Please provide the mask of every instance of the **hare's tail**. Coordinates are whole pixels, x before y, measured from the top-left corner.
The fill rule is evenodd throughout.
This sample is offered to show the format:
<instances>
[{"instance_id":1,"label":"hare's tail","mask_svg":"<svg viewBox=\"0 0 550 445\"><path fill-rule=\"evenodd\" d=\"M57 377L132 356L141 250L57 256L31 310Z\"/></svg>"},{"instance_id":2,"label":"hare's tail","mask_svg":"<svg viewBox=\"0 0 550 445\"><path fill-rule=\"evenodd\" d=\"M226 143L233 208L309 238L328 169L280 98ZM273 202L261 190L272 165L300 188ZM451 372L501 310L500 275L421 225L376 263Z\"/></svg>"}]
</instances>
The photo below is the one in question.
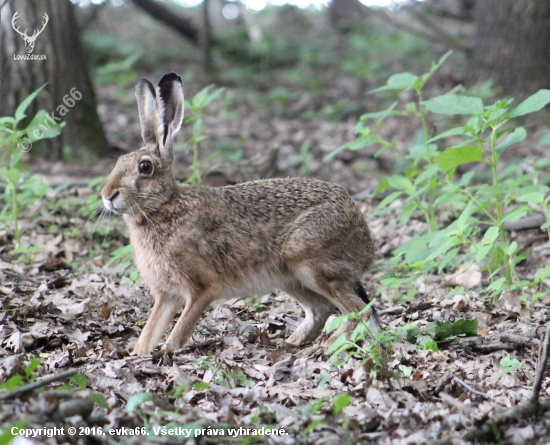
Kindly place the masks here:
<instances>
[{"instance_id":1,"label":"hare's tail","mask_svg":"<svg viewBox=\"0 0 550 445\"><path fill-rule=\"evenodd\" d=\"M360 297L368 306L371 302L363 286L360 281L356 281L354 285L354 291L356 295ZM380 328L379 318L376 310L373 304L371 307L372 314L371 319L375 327Z\"/></svg>"}]
</instances>

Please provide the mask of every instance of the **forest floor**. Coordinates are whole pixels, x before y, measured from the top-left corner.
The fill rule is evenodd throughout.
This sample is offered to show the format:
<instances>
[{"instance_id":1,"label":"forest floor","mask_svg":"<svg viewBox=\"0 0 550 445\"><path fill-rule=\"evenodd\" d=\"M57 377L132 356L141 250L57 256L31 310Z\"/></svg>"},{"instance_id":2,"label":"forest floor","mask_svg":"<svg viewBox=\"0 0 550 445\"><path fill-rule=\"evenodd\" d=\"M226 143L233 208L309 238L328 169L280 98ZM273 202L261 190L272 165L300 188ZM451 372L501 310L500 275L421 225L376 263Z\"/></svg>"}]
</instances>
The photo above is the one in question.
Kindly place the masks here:
<instances>
[{"instance_id":1,"label":"forest floor","mask_svg":"<svg viewBox=\"0 0 550 445\"><path fill-rule=\"evenodd\" d=\"M549 442L550 411L541 409L535 417L515 410L512 421L489 422L530 397L542 350L541 334L550 315L550 295L535 304L511 296L496 303L478 297L481 288L487 286L486 277L476 269L444 281L442 276L428 275L401 292L377 292L380 269L367 276L367 292L375 298L383 326L393 331L411 322L422 326L435 321L478 320L478 337L461 338L439 346L439 351L418 348L402 339L394 342L387 358L387 374L373 371L358 353L336 363L328 358L318 341L297 349L283 343L304 316L298 304L282 293L237 299L210 308L202 317L188 346L172 354L129 355L154 304L146 286L130 279L135 267L128 261L108 263L114 250L127 244L121 219L90 220L100 187L89 186L89 181L110 171L116 160L109 158L93 166L37 164L33 166L52 187L46 199L31 205L21 217L22 247L38 246L18 255L10 253L15 245L10 229L0 232L0 382L11 380L13 387L0 390L0 424L22 428L64 428L62 435L18 436L17 444L175 443L362 444L413 444L493 442L517 444ZM381 217L371 217L378 201L370 197L382 175L391 172L396 159L391 153L376 159L373 151L342 152L328 164L322 157L354 138L354 117L338 123L258 110L257 104L228 89L230 114L213 106L205 116L204 155L221 148L215 142L224 140L237 161L231 166L222 159L217 167L231 183L270 175L289 176L305 174L343 184L359 202L374 235L380 259L427 227L422 217L415 214L406 226L399 224L400 205ZM106 88L98 93L110 141L124 149L138 148L140 132L133 103L123 110L107 100L112 94ZM532 275L538 265L548 263L549 245L545 232L533 229L511 233L520 246L530 246L533 253L521 266L521 274ZM406 144L416 130L391 119L384 131L400 144ZM516 156L541 157L544 149L528 139ZM175 174L183 180L191 155L179 152ZM547 407L550 397L550 374L545 372L539 399ZM466 291L447 298L446 286L462 286ZM308 97L303 97L288 106L307 107ZM179 136L180 142L191 137L189 125ZM83 377L68 379L71 370Z\"/></svg>"}]
</instances>

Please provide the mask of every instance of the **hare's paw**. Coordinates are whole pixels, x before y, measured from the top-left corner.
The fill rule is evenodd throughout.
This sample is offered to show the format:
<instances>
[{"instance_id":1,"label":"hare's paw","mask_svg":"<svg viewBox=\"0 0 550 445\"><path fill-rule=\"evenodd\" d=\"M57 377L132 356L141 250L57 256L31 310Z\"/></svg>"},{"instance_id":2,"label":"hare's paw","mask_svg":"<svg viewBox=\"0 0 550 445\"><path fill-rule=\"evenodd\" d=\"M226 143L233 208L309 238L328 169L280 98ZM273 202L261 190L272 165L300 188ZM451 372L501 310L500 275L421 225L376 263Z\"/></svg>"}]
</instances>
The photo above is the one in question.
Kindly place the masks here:
<instances>
[{"instance_id":1,"label":"hare's paw","mask_svg":"<svg viewBox=\"0 0 550 445\"><path fill-rule=\"evenodd\" d=\"M148 346L143 344L138 341L136 344L132 353L132 355L136 355L138 356L150 354L151 350Z\"/></svg>"}]
</instances>

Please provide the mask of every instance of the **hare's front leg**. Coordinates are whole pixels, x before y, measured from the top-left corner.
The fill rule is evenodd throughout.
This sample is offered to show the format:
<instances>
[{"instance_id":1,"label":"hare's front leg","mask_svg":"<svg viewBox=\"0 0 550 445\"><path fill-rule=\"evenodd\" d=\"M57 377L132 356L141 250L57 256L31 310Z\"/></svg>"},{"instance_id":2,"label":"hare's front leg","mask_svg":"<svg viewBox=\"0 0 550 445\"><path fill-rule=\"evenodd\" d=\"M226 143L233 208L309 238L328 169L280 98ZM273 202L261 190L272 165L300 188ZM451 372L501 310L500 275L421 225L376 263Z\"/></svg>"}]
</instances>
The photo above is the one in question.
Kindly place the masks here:
<instances>
[{"instance_id":1,"label":"hare's front leg","mask_svg":"<svg viewBox=\"0 0 550 445\"><path fill-rule=\"evenodd\" d=\"M193 294L188 296L184 309L168 338L162 350L173 351L182 348L191 336L198 321L203 313L211 302L215 300L218 294L211 290Z\"/></svg>"},{"instance_id":2,"label":"hare's front leg","mask_svg":"<svg viewBox=\"0 0 550 445\"><path fill-rule=\"evenodd\" d=\"M139 355L144 355L149 353L153 350L160 340L166 329L171 321L182 306L182 300L166 293L152 290L152 292L155 296L155 303L152 311L135 346L133 353Z\"/></svg>"}]
</instances>

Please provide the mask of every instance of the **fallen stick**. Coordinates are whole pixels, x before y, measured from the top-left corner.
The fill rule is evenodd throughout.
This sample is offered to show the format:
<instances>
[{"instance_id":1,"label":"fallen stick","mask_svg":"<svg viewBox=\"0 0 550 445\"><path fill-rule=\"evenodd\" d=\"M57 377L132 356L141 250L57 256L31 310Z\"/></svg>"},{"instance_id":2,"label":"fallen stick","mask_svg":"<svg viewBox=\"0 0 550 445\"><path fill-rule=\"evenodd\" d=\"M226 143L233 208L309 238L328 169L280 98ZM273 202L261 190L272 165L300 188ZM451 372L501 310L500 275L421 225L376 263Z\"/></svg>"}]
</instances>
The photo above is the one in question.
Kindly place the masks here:
<instances>
[{"instance_id":1,"label":"fallen stick","mask_svg":"<svg viewBox=\"0 0 550 445\"><path fill-rule=\"evenodd\" d=\"M505 230L512 231L518 231L531 229L535 228L539 228L546 222L546 218L544 214L537 212L519 219L519 220L511 222L505 222L504 225Z\"/></svg>"},{"instance_id":2,"label":"fallen stick","mask_svg":"<svg viewBox=\"0 0 550 445\"><path fill-rule=\"evenodd\" d=\"M453 379L458 383L462 385L471 392L491 400L493 399L491 396L486 393L485 393L474 388L462 380L457 377L453 376Z\"/></svg>"},{"instance_id":3,"label":"fallen stick","mask_svg":"<svg viewBox=\"0 0 550 445\"><path fill-rule=\"evenodd\" d=\"M544 409L548 409L547 404L541 404L539 400L543 377L545 372L548 360L550 345L550 325L547 326L546 335L543 345L539 364L533 387L532 393L529 399L494 417L489 419L477 428L471 429L461 438L466 441L474 441L483 439L492 434L494 436L498 431L498 426L506 425L531 416Z\"/></svg>"},{"instance_id":4,"label":"fallen stick","mask_svg":"<svg viewBox=\"0 0 550 445\"><path fill-rule=\"evenodd\" d=\"M44 377L36 381L4 393L0 393L0 400L6 400L14 398L26 393L30 392L38 388L48 385L52 383L72 376L77 374L77 370L72 369L67 370L52 374Z\"/></svg>"},{"instance_id":5,"label":"fallen stick","mask_svg":"<svg viewBox=\"0 0 550 445\"><path fill-rule=\"evenodd\" d=\"M539 348L541 344L540 339L521 336L516 334L505 333L501 334L495 334L483 336L471 337L460 337L442 344L443 347L456 346L477 348L475 347L481 347L480 349L486 348L492 345L510 343L518 346L519 347L531 347L535 346Z\"/></svg>"},{"instance_id":6,"label":"fallen stick","mask_svg":"<svg viewBox=\"0 0 550 445\"><path fill-rule=\"evenodd\" d=\"M403 306L399 306L390 308L387 309L378 311L378 315L380 316L385 315L393 315L400 314L404 312L404 310Z\"/></svg>"},{"instance_id":7,"label":"fallen stick","mask_svg":"<svg viewBox=\"0 0 550 445\"><path fill-rule=\"evenodd\" d=\"M547 365L550 346L550 325L548 325L546 332L543 348L538 370L533 387L533 391L531 397L531 403L538 403L538 400L541 389L544 372Z\"/></svg>"}]
</instances>

